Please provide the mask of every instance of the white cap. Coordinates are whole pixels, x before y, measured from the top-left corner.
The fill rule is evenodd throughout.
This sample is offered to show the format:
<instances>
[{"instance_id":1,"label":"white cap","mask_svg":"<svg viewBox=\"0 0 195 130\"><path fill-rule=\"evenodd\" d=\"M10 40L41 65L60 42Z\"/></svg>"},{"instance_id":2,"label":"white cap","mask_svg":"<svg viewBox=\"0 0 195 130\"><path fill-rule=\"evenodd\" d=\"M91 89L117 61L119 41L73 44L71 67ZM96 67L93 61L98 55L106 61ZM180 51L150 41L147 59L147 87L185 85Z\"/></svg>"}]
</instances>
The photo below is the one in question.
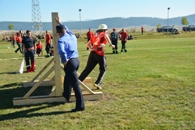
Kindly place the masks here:
<instances>
[{"instance_id":1,"label":"white cap","mask_svg":"<svg viewBox=\"0 0 195 130\"><path fill-rule=\"evenodd\" d=\"M108 29L107 25L105 24L100 24L98 28L99 29Z\"/></svg>"}]
</instances>

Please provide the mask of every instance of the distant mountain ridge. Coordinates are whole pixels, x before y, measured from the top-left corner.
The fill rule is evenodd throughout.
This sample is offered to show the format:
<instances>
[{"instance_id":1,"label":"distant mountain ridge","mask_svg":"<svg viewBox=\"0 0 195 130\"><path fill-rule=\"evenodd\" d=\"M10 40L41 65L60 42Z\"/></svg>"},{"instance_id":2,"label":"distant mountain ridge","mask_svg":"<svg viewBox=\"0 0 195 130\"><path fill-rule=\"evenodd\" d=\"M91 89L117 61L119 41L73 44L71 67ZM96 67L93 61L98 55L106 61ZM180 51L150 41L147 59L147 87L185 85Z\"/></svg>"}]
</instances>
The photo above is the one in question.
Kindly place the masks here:
<instances>
[{"instance_id":1,"label":"distant mountain ridge","mask_svg":"<svg viewBox=\"0 0 195 130\"><path fill-rule=\"evenodd\" d=\"M103 23L108 25L109 28L120 28L132 26L157 26L158 24L165 25L167 24L167 19L147 17L133 17L125 18L119 17L115 17L113 18L109 18L99 19L87 21L75 21L61 22L64 24L70 29L73 30L80 30L82 24L82 29L86 29L90 28L95 29L101 24ZM11 22L14 26L14 30L21 30L19 29L25 30L30 29L31 31L32 23L30 22L21 22L7 21L3 21L5 22L0 22L0 30L8 30L8 26ZM181 27L181 20L183 16L179 17L171 18L169 20L169 25L180 25ZM43 30L52 30L52 23L50 22L42 22L43 26ZM186 16L185 16L190 24L194 24L195 26L195 14L190 15Z\"/></svg>"}]
</instances>

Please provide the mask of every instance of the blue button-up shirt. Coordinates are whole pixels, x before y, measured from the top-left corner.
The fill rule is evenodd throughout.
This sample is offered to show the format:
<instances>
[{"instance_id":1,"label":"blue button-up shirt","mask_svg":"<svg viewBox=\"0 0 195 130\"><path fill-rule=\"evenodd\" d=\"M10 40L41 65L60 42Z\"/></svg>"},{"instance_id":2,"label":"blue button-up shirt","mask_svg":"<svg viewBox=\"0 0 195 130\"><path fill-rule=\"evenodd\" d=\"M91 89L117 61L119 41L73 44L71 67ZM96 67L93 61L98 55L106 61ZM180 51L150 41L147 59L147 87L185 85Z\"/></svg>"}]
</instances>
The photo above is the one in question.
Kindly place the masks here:
<instances>
[{"instance_id":1,"label":"blue button-up shirt","mask_svg":"<svg viewBox=\"0 0 195 130\"><path fill-rule=\"evenodd\" d=\"M73 58L77 58L78 56L77 43L77 39L75 35L65 26L66 30L66 33L62 36L59 38L58 43L58 50L59 50L58 52L61 58L61 63L63 63L63 64L69 60L69 59Z\"/></svg>"}]
</instances>

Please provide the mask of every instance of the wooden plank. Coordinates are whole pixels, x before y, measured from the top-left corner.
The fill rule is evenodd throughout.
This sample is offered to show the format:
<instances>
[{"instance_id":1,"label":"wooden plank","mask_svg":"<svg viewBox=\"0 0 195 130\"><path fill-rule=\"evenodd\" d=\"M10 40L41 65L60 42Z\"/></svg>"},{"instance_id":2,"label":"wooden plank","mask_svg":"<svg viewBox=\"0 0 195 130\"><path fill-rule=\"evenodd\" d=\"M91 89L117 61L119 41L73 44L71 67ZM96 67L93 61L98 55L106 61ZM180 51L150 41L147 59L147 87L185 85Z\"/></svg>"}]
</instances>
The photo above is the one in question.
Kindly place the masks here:
<instances>
[{"instance_id":1,"label":"wooden plank","mask_svg":"<svg viewBox=\"0 0 195 130\"><path fill-rule=\"evenodd\" d=\"M58 13L56 12L52 12L52 28L53 38L54 54L54 58L55 74L55 80L56 92L56 96L61 96L62 94L62 89L61 74L60 59L60 57L58 53L58 45L57 41L59 37L56 32L56 25L58 24L55 19L58 18Z\"/></svg>"},{"instance_id":2,"label":"wooden plank","mask_svg":"<svg viewBox=\"0 0 195 130\"><path fill-rule=\"evenodd\" d=\"M47 77L54 69L53 65L50 70L41 78L39 82L38 82L27 92L23 98L28 98L36 89L45 79L46 77L47 79Z\"/></svg>"},{"instance_id":3,"label":"wooden plank","mask_svg":"<svg viewBox=\"0 0 195 130\"><path fill-rule=\"evenodd\" d=\"M47 79L42 82L39 86L39 87L50 86L54 86L55 84L55 77L54 77L52 78L50 79L52 80ZM39 80L35 80L34 82L29 81L31 82L25 82L23 83L23 87L30 87L34 86L38 81L39 83ZM92 82L92 78L91 77L87 77L83 82L84 83L91 83ZM64 78L62 75L61 80L62 78L62 84L64 84Z\"/></svg>"},{"instance_id":4,"label":"wooden plank","mask_svg":"<svg viewBox=\"0 0 195 130\"><path fill-rule=\"evenodd\" d=\"M66 102L65 98L61 96L57 97L56 96L52 97L46 96L33 96L26 99L21 98L23 97L15 98L13 100L13 105L16 106L31 105L36 104L51 103L57 102L62 103L66 103ZM103 99L103 95L101 94L84 94L83 96L85 101L88 101L99 100ZM73 101L77 101L76 100L74 95L71 95L71 102Z\"/></svg>"},{"instance_id":5,"label":"wooden plank","mask_svg":"<svg viewBox=\"0 0 195 130\"><path fill-rule=\"evenodd\" d=\"M50 86L54 86L55 85L55 81L49 80L45 80L38 86L41 87ZM23 87L30 87L34 86L38 81L39 83L39 80L35 80L34 82L27 82L23 83Z\"/></svg>"},{"instance_id":6,"label":"wooden plank","mask_svg":"<svg viewBox=\"0 0 195 130\"><path fill-rule=\"evenodd\" d=\"M82 87L83 85L83 88L92 94L94 94L94 92L84 84L84 83L79 80L79 82L81 85Z\"/></svg>"},{"instance_id":7,"label":"wooden plank","mask_svg":"<svg viewBox=\"0 0 195 130\"><path fill-rule=\"evenodd\" d=\"M92 83L92 78L90 77L86 77L83 81L83 83Z\"/></svg>"},{"instance_id":8,"label":"wooden plank","mask_svg":"<svg viewBox=\"0 0 195 130\"><path fill-rule=\"evenodd\" d=\"M52 58L43 68L40 72L39 70L39 73L30 81L33 82L42 74L42 73L50 64L51 66L51 64L54 60L54 58Z\"/></svg>"}]
</instances>

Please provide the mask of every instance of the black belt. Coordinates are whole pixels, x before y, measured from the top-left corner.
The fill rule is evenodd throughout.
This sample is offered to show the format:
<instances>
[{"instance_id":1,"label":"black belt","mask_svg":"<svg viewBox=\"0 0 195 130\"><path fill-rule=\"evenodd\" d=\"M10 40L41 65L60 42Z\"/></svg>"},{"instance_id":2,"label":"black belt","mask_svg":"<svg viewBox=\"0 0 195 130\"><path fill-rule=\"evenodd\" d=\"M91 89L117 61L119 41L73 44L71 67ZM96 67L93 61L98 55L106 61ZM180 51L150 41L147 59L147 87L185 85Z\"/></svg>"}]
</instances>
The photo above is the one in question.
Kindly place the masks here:
<instances>
[{"instance_id":1,"label":"black belt","mask_svg":"<svg viewBox=\"0 0 195 130\"><path fill-rule=\"evenodd\" d=\"M77 58L72 58L68 59L68 61L78 58L76 57Z\"/></svg>"}]
</instances>

